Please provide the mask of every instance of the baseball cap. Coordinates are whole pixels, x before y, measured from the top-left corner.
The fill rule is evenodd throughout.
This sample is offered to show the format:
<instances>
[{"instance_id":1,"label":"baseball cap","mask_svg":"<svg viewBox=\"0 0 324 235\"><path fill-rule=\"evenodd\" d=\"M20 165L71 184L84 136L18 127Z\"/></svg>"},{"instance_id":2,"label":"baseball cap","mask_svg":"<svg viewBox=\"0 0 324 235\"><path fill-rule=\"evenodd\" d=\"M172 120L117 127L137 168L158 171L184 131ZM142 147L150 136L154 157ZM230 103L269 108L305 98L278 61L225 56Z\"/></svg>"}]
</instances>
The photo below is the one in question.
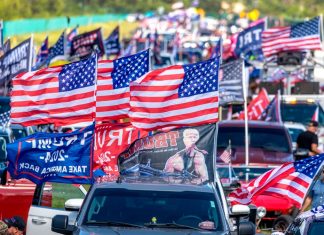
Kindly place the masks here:
<instances>
[{"instance_id":1,"label":"baseball cap","mask_svg":"<svg viewBox=\"0 0 324 235\"><path fill-rule=\"evenodd\" d=\"M26 225L23 219L19 216L14 216L11 218L4 219L4 221L8 226L9 227L15 227L19 229L17 230L24 231L26 226Z\"/></svg>"},{"instance_id":2,"label":"baseball cap","mask_svg":"<svg viewBox=\"0 0 324 235\"><path fill-rule=\"evenodd\" d=\"M316 121L312 121L314 120L310 121L309 126L314 127L318 127L318 122Z\"/></svg>"}]
</instances>

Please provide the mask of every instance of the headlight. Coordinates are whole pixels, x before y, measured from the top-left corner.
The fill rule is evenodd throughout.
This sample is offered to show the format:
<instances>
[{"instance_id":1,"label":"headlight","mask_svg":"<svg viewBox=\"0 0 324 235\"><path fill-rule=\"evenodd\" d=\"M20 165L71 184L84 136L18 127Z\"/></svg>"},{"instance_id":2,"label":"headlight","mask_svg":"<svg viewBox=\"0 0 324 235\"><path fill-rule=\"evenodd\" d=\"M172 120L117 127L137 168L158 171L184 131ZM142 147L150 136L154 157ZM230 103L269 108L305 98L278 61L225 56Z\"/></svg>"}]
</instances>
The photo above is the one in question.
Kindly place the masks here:
<instances>
[{"instance_id":1,"label":"headlight","mask_svg":"<svg viewBox=\"0 0 324 235\"><path fill-rule=\"evenodd\" d=\"M266 214L266 208L261 206L262 207L258 207L257 210L257 217L259 218L263 218Z\"/></svg>"}]
</instances>

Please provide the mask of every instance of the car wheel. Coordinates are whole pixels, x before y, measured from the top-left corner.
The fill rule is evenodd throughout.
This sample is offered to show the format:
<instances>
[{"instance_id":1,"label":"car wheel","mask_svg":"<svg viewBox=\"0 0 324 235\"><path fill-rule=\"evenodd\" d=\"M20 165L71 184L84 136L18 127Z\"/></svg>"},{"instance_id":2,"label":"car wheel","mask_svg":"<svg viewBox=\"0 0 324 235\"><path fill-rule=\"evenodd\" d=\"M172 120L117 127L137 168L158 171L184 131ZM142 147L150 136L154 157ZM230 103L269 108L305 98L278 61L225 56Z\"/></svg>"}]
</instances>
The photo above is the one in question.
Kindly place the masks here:
<instances>
[{"instance_id":1,"label":"car wheel","mask_svg":"<svg viewBox=\"0 0 324 235\"><path fill-rule=\"evenodd\" d=\"M276 231L284 232L293 221L293 220L292 216L288 215L282 215L280 216L275 220L273 225L273 229Z\"/></svg>"}]
</instances>

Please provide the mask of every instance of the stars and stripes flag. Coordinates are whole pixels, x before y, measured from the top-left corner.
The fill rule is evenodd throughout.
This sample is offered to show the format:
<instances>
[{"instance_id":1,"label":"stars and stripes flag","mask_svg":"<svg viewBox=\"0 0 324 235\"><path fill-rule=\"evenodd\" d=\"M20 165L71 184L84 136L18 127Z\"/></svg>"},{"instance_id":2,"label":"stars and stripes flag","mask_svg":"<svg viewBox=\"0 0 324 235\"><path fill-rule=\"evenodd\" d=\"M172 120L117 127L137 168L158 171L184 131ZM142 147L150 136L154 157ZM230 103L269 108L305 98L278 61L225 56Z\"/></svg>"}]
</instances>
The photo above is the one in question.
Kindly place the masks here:
<instances>
[{"instance_id":1,"label":"stars and stripes flag","mask_svg":"<svg viewBox=\"0 0 324 235\"><path fill-rule=\"evenodd\" d=\"M49 64L51 60L58 56L64 56L65 52L65 32L62 32L62 33L57 41L53 46L49 48L49 53L47 59L47 64Z\"/></svg>"},{"instance_id":2,"label":"stars and stripes flag","mask_svg":"<svg viewBox=\"0 0 324 235\"><path fill-rule=\"evenodd\" d=\"M116 60L102 60L98 62L97 90L96 101L96 121L105 121L116 120L128 117L130 97L129 96L129 83L140 77L149 71L149 50L144 51L127 57L123 57Z\"/></svg>"},{"instance_id":3,"label":"stars and stripes flag","mask_svg":"<svg viewBox=\"0 0 324 235\"><path fill-rule=\"evenodd\" d=\"M66 40L67 38L67 43L66 48L67 52L65 53L70 54L72 43L74 37L78 35L78 26L77 26L71 30L67 35Z\"/></svg>"},{"instance_id":4,"label":"stars and stripes flag","mask_svg":"<svg viewBox=\"0 0 324 235\"><path fill-rule=\"evenodd\" d=\"M47 68L31 72L21 73L13 79L13 86L11 94L11 122L20 124L25 126L54 123L52 124L59 126L74 124L82 122L92 122L95 114L95 90L97 61L96 54L87 59L61 66L51 68Z\"/></svg>"},{"instance_id":5,"label":"stars and stripes flag","mask_svg":"<svg viewBox=\"0 0 324 235\"><path fill-rule=\"evenodd\" d=\"M318 123L319 119L319 107L317 106L313 115L311 119L313 121L317 121Z\"/></svg>"},{"instance_id":6,"label":"stars and stripes flag","mask_svg":"<svg viewBox=\"0 0 324 235\"><path fill-rule=\"evenodd\" d=\"M261 114L259 118L260 120L272 122L277 122L282 123L281 112L280 104L280 100L278 97L278 95L276 95L271 101L265 109Z\"/></svg>"},{"instance_id":7,"label":"stars and stripes flag","mask_svg":"<svg viewBox=\"0 0 324 235\"><path fill-rule=\"evenodd\" d=\"M7 126L10 120L10 111L10 110L3 113L0 114L0 125L3 126Z\"/></svg>"},{"instance_id":8,"label":"stars and stripes flag","mask_svg":"<svg viewBox=\"0 0 324 235\"><path fill-rule=\"evenodd\" d=\"M323 167L324 153L316 156L293 162L286 163L273 169L263 174L246 185L230 193L229 198L232 205L237 204L248 204L253 203L257 196L262 195L268 195L276 197L285 197L294 205L298 208L301 208L305 197L313 181L322 169Z\"/></svg>"},{"instance_id":9,"label":"stars and stripes flag","mask_svg":"<svg viewBox=\"0 0 324 235\"><path fill-rule=\"evenodd\" d=\"M174 126L195 125L211 123L218 121L218 73L220 56L203 62L187 65L176 65L152 71L143 76L130 84L130 110L129 115L134 126L141 129L153 130L168 126Z\"/></svg>"},{"instance_id":10,"label":"stars and stripes flag","mask_svg":"<svg viewBox=\"0 0 324 235\"><path fill-rule=\"evenodd\" d=\"M231 150L230 146L228 146L219 157L224 163L230 163L231 161Z\"/></svg>"},{"instance_id":11,"label":"stars and stripes flag","mask_svg":"<svg viewBox=\"0 0 324 235\"><path fill-rule=\"evenodd\" d=\"M267 57L282 51L287 51L310 50L321 50L320 27L320 17L316 17L311 20L301 23L296 24L292 26L271 28L262 32L262 48L264 56Z\"/></svg>"}]
</instances>

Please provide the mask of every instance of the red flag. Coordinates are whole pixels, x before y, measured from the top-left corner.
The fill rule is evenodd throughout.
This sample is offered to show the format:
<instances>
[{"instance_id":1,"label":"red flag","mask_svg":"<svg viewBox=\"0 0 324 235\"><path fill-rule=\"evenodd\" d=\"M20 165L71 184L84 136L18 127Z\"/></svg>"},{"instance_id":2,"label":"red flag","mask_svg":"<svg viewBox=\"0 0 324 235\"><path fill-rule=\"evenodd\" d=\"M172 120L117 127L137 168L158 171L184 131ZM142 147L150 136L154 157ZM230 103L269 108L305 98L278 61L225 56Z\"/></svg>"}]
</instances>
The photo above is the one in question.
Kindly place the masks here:
<instances>
[{"instance_id":1,"label":"red flag","mask_svg":"<svg viewBox=\"0 0 324 235\"><path fill-rule=\"evenodd\" d=\"M121 153L125 150L136 140L140 138L145 137L148 133L144 131L140 131L129 123L118 124L108 123L106 124L96 125L95 130L95 138L94 155L94 159L93 170L101 169L103 171L108 175L119 175L119 171L117 163L118 157Z\"/></svg>"},{"instance_id":2,"label":"red flag","mask_svg":"<svg viewBox=\"0 0 324 235\"><path fill-rule=\"evenodd\" d=\"M266 108L269 104L269 100L268 98L267 91L263 88L262 88L257 97L250 102L247 108L248 118L248 120L258 120L262 113ZM244 114L243 110L240 114L239 119L243 120L244 118Z\"/></svg>"},{"instance_id":3,"label":"red flag","mask_svg":"<svg viewBox=\"0 0 324 235\"><path fill-rule=\"evenodd\" d=\"M246 185L230 193L229 198L232 205L239 204L244 204L246 205L254 202L259 195L268 195L278 197L284 197L288 199L290 203L294 205L298 208L301 208L305 197L315 177L317 176L323 165L324 153L316 156L298 161L287 163L284 164L266 172Z\"/></svg>"}]
</instances>

